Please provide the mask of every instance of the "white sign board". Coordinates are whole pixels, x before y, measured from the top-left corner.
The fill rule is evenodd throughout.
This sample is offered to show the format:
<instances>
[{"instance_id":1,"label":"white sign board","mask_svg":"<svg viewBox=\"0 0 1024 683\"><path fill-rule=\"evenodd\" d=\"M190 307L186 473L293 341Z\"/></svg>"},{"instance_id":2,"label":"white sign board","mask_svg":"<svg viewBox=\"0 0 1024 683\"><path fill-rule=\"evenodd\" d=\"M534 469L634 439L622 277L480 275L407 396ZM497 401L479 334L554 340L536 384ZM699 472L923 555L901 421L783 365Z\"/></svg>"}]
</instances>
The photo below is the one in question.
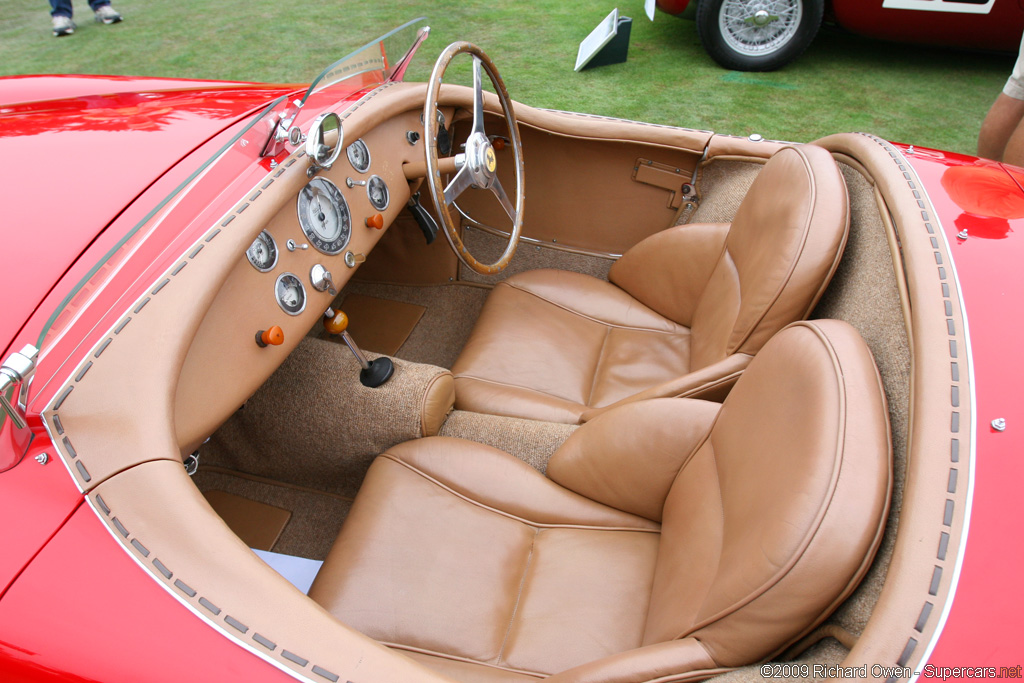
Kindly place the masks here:
<instances>
[{"instance_id":1,"label":"white sign board","mask_svg":"<svg viewBox=\"0 0 1024 683\"><path fill-rule=\"evenodd\" d=\"M608 15L598 25L580 44L575 65L574 71L578 72L606 45L610 42L617 32L618 28L618 9L616 8Z\"/></svg>"}]
</instances>

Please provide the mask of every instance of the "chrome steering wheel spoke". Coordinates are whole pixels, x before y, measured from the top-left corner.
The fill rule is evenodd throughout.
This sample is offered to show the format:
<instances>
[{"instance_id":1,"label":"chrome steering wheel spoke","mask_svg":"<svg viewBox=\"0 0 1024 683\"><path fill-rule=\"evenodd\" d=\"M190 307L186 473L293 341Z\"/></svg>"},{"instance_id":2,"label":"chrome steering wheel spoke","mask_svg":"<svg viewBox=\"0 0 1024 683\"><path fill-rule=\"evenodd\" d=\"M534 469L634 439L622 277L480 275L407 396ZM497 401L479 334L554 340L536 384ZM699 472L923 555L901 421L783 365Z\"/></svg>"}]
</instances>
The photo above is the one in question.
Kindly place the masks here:
<instances>
[{"instance_id":1,"label":"chrome steering wheel spoke","mask_svg":"<svg viewBox=\"0 0 1024 683\"><path fill-rule=\"evenodd\" d=\"M473 180L468 165L463 165L452 180L444 190L444 196L445 204L450 205L467 189L472 186Z\"/></svg>"},{"instance_id":2,"label":"chrome steering wheel spoke","mask_svg":"<svg viewBox=\"0 0 1024 683\"><path fill-rule=\"evenodd\" d=\"M517 219L517 213L515 207L508 197L497 176L492 179L490 188L510 218L514 223Z\"/></svg>"},{"instance_id":3,"label":"chrome steering wheel spoke","mask_svg":"<svg viewBox=\"0 0 1024 683\"><path fill-rule=\"evenodd\" d=\"M480 59L476 55L472 55L473 67L473 94L474 98L473 113L473 123L471 133L479 133L484 134L484 113L483 96L482 73L482 64Z\"/></svg>"}]
</instances>

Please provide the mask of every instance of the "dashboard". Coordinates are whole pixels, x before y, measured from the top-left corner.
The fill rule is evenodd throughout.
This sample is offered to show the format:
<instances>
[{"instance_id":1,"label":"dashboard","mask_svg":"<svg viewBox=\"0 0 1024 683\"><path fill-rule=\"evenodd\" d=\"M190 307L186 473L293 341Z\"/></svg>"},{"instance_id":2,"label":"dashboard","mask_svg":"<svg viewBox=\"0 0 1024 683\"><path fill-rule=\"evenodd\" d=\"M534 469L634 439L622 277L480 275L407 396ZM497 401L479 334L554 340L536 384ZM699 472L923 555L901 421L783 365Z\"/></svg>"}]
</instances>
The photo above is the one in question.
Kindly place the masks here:
<instances>
[{"instance_id":1,"label":"dashboard","mask_svg":"<svg viewBox=\"0 0 1024 683\"><path fill-rule=\"evenodd\" d=\"M239 238L247 235L188 349L175 395L175 427L182 452L192 451L252 394L321 318L341 290L408 203L416 182L407 180L405 166L423 167L422 100L411 110L401 88L385 88L377 98L369 121L353 116L343 122L342 149L329 168L319 168L299 149L271 172L221 224ZM441 113L452 117L452 108Z\"/></svg>"}]
</instances>

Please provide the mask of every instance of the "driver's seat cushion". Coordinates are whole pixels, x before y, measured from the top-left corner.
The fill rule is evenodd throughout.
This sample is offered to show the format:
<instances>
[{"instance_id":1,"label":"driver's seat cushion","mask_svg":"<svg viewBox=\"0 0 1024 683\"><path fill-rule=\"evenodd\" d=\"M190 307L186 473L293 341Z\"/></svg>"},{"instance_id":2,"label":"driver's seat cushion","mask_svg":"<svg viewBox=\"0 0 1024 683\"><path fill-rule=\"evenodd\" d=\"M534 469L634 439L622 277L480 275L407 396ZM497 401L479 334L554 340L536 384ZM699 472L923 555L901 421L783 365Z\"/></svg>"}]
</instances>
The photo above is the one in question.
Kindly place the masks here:
<instances>
[{"instance_id":1,"label":"driver's seat cushion","mask_svg":"<svg viewBox=\"0 0 1024 683\"><path fill-rule=\"evenodd\" d=\"M510 455L473 442L436 436L395 446L374 462L339 535L312 587L310 596L344 623L438 670L463 681L518 681L553 675L551 681L638 681L738 667L773 655L808 633L850 594L866 571L881 538L890 490L891 451L884 394L870 353L854 328L836 320L794 324L767 344L722 404L691 399L660 399L631 403L608 411L578 429L551 458L546 477Z\"/></svg>"},{"instance_id":2,"label":"driver's seat cushion","mask_svg":"<svg viewBox=\"0 0 1024 683\"><path fill-rule=\"evenodd\" d=\"M567 271L537 270L515 275L495 286L471 335L452 370L456 385L456 409L568 423L589 419L599 409L624 402L656 397L685 396L721 399L758 350L778 330L809 315L834 273L846 242L849 226L848 193L836 163L827 151L811 144L780 149L763 167L742 202L732 224L693 224L666 229L640 242L613 264L608 281Z\"/></svg>"}]
</instances>

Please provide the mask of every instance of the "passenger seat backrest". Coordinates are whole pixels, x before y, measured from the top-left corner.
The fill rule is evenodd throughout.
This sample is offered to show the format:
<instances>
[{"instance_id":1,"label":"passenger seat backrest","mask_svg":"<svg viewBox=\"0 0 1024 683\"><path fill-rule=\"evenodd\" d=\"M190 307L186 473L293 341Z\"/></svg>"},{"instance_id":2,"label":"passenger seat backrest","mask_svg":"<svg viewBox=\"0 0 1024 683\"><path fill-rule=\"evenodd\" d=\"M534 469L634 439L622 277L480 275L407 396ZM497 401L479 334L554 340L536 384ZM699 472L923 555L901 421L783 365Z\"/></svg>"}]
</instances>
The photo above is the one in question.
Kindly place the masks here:
<instances>
[{"instance_id":1,"label":"passenger seat backrest","mask_svg":"<svg viewBox=\"0 0 1024 683\"><path fill-rule=\"evenodd\" d=\"M794 324L772 339L752 362L723 405L707 439L678 471L662 511L662 537L643 642L644 646L686 637L697 638L719 666L740 666L771 655L810 631L845 599L865 574L882 535L891 486L891 448L885 399L873 360L859 334L845 322L814 321Z\"/></svg>"},{"instance_id":2,"label":"passenger seat backrest","mask_svg":"<svg viewBox=\"0 0 1024 683\"><path fill-rule=\"evenodd\" d=\"M705 367L736 352L754 354L777 332L791 322L804 319L814 307L834 273L846 242L850 223L847 189L834 158L825 150L812 144L783 148L766 163L747 192L732 223L722 252L693 312L690 371Z\"/></svg>"}]
</instances>

